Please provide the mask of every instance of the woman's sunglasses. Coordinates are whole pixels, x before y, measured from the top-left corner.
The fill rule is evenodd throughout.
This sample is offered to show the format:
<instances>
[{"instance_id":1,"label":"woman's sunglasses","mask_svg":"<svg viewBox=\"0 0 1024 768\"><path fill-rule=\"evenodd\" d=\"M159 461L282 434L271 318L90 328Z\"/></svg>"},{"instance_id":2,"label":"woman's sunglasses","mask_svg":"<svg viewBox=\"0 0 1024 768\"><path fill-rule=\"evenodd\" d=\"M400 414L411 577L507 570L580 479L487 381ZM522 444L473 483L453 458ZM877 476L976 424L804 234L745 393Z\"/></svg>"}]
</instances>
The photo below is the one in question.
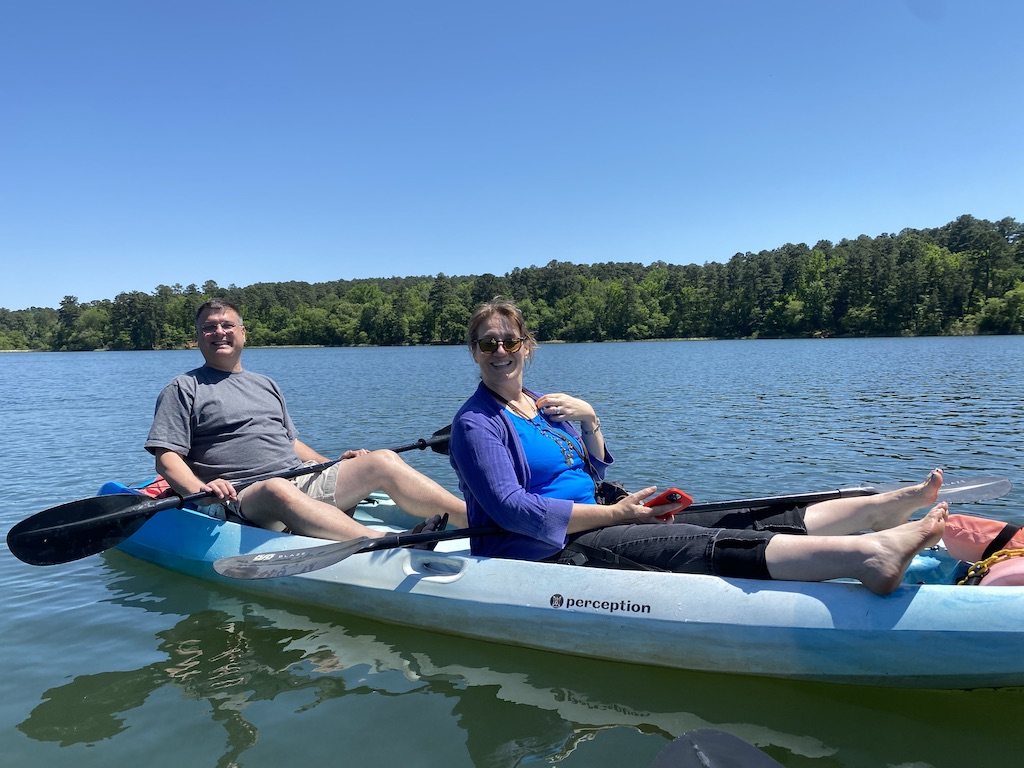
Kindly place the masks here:
<instances>
[{"instance_id":1,"label":"woman's sunglasses","mask_svg":"<svg viewBox=\"0 0 1024 768\"><path fill-rule=\"evenodd\" d=\"M491 337L484 338L475 340L474 342L482 353L487 354L492 354L497 351L499 344L504 348L506 352L511 354L517 352L521 347L526 338L516 338L498 339Z\"/></svg>"}]
</instances>

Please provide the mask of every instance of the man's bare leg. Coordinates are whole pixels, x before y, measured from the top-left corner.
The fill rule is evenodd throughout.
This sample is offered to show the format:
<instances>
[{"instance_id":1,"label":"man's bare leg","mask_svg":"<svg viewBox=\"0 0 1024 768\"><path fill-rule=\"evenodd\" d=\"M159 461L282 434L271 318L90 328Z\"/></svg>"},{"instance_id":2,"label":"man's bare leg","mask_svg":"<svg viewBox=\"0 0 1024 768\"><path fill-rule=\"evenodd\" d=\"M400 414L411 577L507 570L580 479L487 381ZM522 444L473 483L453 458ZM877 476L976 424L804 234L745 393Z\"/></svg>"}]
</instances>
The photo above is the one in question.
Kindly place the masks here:
<instances>
[{"instance_id":1,"label":"man's bare leg","mask_svg":"<svg viewBox=\"0 0 1024 768\"><path fill-rule=\"evenodd\" d=\"M466 503L452 494L436 482L411 467L394 452L386 450L378 450L341 462L338 466L337 484L335 491L335 501L339 509L348 509L356 505L369 494L375 491L387 493L403 510L417 517L429 518L435 515L449 514L449 523L459 529L467 526Z\"/></svg>"},{"instance_id":2,"label":"man's bare leg","mask_svg":"<svg viewBox=\"0 0 1024 768\"><path fill-rule=\"evenodd\" d=\"M314 537L343 541L355 539L361 537L377 538L385 534L366 527L332 505L311 498L289 481L281 478L275 478L246 487L239 495L243 513L250 522L266 529L278 531L287 529L294 533Z\"/></svg>"}]
</instances>

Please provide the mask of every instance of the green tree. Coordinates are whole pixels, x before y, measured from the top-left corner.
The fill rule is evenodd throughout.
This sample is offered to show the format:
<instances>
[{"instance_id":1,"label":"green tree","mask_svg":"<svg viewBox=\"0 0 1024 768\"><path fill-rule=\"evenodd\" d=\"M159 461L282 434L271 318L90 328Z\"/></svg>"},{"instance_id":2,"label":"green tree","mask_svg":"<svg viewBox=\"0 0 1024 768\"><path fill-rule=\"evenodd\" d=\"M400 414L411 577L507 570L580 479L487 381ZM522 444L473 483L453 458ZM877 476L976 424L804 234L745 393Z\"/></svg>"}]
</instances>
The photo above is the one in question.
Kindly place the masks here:
<instances>
[{"instance_id":1,"label":"green tree","mask_svg":"<svg viewBox=\"0 0 1024 768\"><path fill-rule=\"evenodd\" d=\"M1001 297L988 299L983 306L977 322L978 332L988 334L1017 334L1024 333L1024 281Z\"/></svg>"},{"instance_id":2,"label":"green tree","mask_svg":"<svg viewBox=\"0 0 1024 768\"><path fill-rule=\"evenodd\" d=\"M460 342L465 333L464 328L469 311L459 299L453 281L441 272L434 280L429 293L427 314L425 318L424 340L449 344Z\"/></svg>"},{"instance_id":3,"label":"green tree","mask_svg":"<svg viewBox=\"0 0 1024 768\"><path fill-rule=\"evenodd\" d=\"M115 298L110 311L112 334L111 348L122 350L148 350L156 348L159 328L155 313L156 302L154 297L139 291L118 294Z\"/></svg>"},{"instance_id":4,"label":"green tree","mask_svg":"<svg viewBox=\"0 0 1024 768\"><path fill-rule=\"evenodd\" d=\"M83 309L79 303L77 297L68 295L62 299L58 313L58 323L55 330L53 343L58 351L77 351L72 341L78 321Z\"/></svg>"},{"instance_id":5,"label":"green tree","mask_svg":"<svg viewBox=\"0 0 1024 768\"><path fill-rule=\"evenodd\" d=\"M69 348L81 350L96 350L109 347L111 342L110 327L110 301L94 302L83 310L79 316L73 333L70 340Z\"/></svg>"},{"instance_id":6,"label":"green tree","mask_svg":"<svg viewBox=\"0 0 1024 768\"><path fill-rule=\"evenodd\" d=\"M499 278L490 273L484 273L478 277L473 281L471 301L472 305L471 309L484 302L488 301L496 296L502 295L506 295L508 290L508 281L502 278Z\"/></svg>"}]
</instances>

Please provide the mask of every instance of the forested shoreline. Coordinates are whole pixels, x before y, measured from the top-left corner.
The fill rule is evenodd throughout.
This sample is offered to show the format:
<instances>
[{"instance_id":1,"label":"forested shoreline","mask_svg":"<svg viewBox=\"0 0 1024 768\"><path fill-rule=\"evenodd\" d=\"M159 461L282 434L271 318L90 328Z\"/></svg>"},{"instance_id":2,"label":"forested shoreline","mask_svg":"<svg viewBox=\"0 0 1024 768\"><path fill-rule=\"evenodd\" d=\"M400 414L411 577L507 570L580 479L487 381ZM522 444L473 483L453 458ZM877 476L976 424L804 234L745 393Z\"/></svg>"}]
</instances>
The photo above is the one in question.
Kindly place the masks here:
<instances>
[{"instance_id":1,"label":"forested shoreline","mask_svg":"<svg viewBox=\"0 0 1024 768\"><path fill-rule=\"evenodd\" d=\"M209 280L201 286L160 285L151 293L135 291L88 303L66 295L59 308L0 309L0 349L66 351L175 349L193 343L195 309L209 297L223 297L242 307L250 346L317 345L327 346L445 344L461 343L468 314L477 303L500 293L518 301L540 341L562 340L571 342L681 338L786 338L852 336L1024 334L1024 225L1010 217L992 222L965 215L941 227L815 244L787 244L773 250L734 255L727 263L683 264L619 262L583 265L555 261L498 275L394 277L313 283L291 282L222 287Z\"/></svg>"}]
</instances>

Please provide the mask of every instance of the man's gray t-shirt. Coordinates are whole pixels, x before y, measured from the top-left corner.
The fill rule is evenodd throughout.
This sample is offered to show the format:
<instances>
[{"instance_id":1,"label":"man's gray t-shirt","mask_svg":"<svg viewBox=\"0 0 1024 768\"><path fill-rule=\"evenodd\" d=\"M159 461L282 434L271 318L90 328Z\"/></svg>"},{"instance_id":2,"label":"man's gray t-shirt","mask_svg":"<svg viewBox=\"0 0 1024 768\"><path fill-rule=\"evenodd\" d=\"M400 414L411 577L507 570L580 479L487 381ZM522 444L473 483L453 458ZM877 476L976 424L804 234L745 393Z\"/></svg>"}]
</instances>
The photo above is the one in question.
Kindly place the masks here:
<instances>
[{"instance_id":1,"label":"man's gray t-shirt","mask_svg":"<svg viewBox=\"0 0 1024 768\"><path fill-rule=\"evenodd\" d=\"M246 370L230 373L204 366L178 376L163 389L157 400L154 420L144 447L153 454L158 447L168 449L183 456L198 478L205 483L220 477L236 482L295 469L303 464L293 449L298 434L288 414L283 395L273 379Z\"/></svg>"}]
</instances>

